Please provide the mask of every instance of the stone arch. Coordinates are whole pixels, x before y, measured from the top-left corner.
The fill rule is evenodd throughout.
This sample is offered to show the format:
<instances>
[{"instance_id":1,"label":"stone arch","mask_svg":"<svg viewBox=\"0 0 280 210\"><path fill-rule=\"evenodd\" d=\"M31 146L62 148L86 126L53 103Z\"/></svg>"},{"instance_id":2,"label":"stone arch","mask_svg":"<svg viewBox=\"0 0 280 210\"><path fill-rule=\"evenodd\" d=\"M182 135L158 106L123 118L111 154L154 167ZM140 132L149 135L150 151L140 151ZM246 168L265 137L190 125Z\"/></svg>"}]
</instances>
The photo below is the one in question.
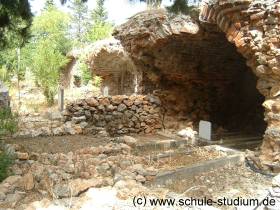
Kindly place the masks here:
<instances>
[{"instance_id":1,"label":"stone arch","mask_svg":"<svg viewBox=\"0 0 280 210\"><path fill-rule=\"evenodd\" d=\"M152 52L155 48L159 49L166 45L170 39L183 41L185 40L202 39L212 36L213 33L207 33L207 31L222 31L226 36L227 40L235 45L238 52L246 59L246 63L253 71L257 77L257 89L265 98L263 105L265 108L265 119L267 123L267 128L265 133L260 156L260 167L267 169L277 170L280 165L280 97L280 50L279 27L280 3L276 1L269 1L263 2L248 0L216 0L212 1L202 1L199 19L192 18L182 15L175 16L167 13L163 10L152 10L143 12L134 16L126 23L118 27L114 32L114 36L119 39L124 47L129 53L135 64L145 72L149 72L149 77L156 82L160 70L158 63L153 54L148 52ZM213 36L214 40L220 36Z\"/></svg>"},{"instance_id":2,"label":"stone arch","mask_svg":"<svg viewBox=\"0 0 280 210\"><path fill-rule=\"evenodd\" d=\"M107 91L109 95L119 95L123 94L130 95L134 93L136 84L135 83L137 76L136 68L130 58L124 50L122 46L118 40L112 39L106 39L95 42L93 45L87 47L86 51L87 57L87 62L93 75L101 76L102 80L101 85L101 90L103 94Z\"/></svg>"},{"instance_id":3,"label":"stone arch","mask_svg":"<svg viewBox=\"0 0 280 210\"><path fill-rule=\"evenodd\" d=\"M214 1L202 1L201 10L199 17L200 21L212 24L216 24L226 35L227 40L235 45L237 49L247 60L247 65L251 68L258 78L257 88L261 94L265 96L266 100L263 104L265 108L265 119L267 123L267 128L264 137L260 158L262 165L259 166L265 169L273 169L276 173L280 165L280 144L279 115L280 79L279 75L280 67L280 23L279 19L280 15L280 3L276 1L269 1L263 2L248 0L239 0L233 1L218 0Z\"/></svg>"}]
</instances>

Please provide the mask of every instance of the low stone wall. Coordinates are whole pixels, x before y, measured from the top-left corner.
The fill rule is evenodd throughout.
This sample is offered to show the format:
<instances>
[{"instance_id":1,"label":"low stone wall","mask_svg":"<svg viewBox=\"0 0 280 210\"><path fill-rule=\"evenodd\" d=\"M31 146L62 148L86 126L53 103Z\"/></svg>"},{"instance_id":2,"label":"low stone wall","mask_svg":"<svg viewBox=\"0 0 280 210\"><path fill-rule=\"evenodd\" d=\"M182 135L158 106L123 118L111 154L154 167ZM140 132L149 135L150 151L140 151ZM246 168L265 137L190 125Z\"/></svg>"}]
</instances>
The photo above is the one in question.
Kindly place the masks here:
<instances>
[{"instance_id":1,"label":"low stone wall","mask_svg":"<svg viewBox=\"0 0 280 210\"><path fill-rule=\"evenodd\" d=\"M65 114L65 123L74 124L82 129L82 133L96 133L105 128L110 135L118 135L130 133L152 133L161 128L162 127L161 118L162 120L161 114L160 101L157 97L150 95L146 96L142 95L134 95L130 96L120 95L109 97L96 97L80 100L67 105Z\"/></svg>"},{"instance_id":2,"label":"low stone wall","mask_svg":"<svg viewBox=\"0 0 280 210\"><path fill-rule=\"evenodd\" d=\"M47 136L60 135L71 134L75 134L74 129L74 128L69 129L69 124L67 128L66 126L63 122L63 117L60 112L51 110L53 111L48 111L44 113L36 113L23 115L19 116L18 121L18 130L16 134L13 135L16 137L18 136L23 137L28 137Z\"/></svg>"}]
</instances>

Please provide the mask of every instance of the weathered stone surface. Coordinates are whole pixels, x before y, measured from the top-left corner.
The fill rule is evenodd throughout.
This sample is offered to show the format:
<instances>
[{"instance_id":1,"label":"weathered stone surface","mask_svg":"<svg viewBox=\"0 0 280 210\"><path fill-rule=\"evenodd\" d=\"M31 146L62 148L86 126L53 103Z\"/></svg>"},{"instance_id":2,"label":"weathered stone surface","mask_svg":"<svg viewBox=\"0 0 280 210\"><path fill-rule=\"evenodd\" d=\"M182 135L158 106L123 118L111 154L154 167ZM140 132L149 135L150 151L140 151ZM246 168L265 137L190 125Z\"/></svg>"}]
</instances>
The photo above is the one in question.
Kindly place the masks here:
<instances>
[{"instance_id":1,"label":"weathered stone surface","mask_svg":"<svg viewBox=\"0 0 280 210\"><path fill-rule=\"evenodd\" d=\"M280 67L279 52L280 39L276 38L279 33L279 5L276 0L265 1L261 4L257 1L229 1L218 0L214 1L202 1L199 18L195 19L182 15L173 16L162 10L155 10L140 12L128 21L115 29L114 36L120 40L123 46L130 54L138 69L143 69L143 85L148 93L152 91L161 98L162 105L166 111L164 126L171 128L180 128L175 122L185 119L196 122L200 119L208 120L212 105L199 89L190 87L203 87L202 90L220 89L220 95L229 93L222 91L223 87L227 89L225 84L218 85L214 88L213 84L219 84L214 78L221 77L221 81L225 81L229 78L233 78L235 73L241 77L242 72L237 73L237 69L248 72L247 67L240 67L233 68L232 64L236 64L243 59L230 47L229 42L233 43L239 52L247 61L246 63L257 77L257 89L263 96L256 107L257 112L251 115L262 116L260 103L264 101L264 97L268 100L277 101L279 96ZM269 129L274 137L264 137L261 159L272 164L274 151L279 151L275 129ZM213 99L216 107L222 106L218 109L220 113L223 105L231 100L224 98L219 106L219 99ZM268 129L279 121L277 118L266 117ZM237 121L241 127L245 127L249 123L243 125L239 118L244 117L246 112L231 122ZM273 103L264 103L265 110L270 111ZM223 54L230 57L236 61L228 64L228 58L223 58ZM210 65L214 67L207 75L207 79L203 80L203 73L211 70ZM255 86L249 86L247 82L246 90L251 89L253 96ZM256 119L255 127L262 123ZM195 100L181 100L184 98L188 99L195 97ZM207 69L203 67L203 63L207 63ZM244 100L248 95L236 100ZM243 95L239 90L236 95ZM221 75L230 74L227 78ZM278 114L275 107L273 113ZM225 34L227 40L223 39ZM237 117L238 113L232 115ZM164 86L165 82L169 85Z\"/></svg>"},{"instance_id":2,"label":"weathered stone surface","mask_svg":"<svg viewBox=\"0 0 280 210\"><path fill-rule=\"evenodd\" d=\"M86 102L89 106L93 107L97 107L99 104L99 102L94 98L88 98L87 100L86 98Z\"/></svg>"},{"instance_id":3,"label":"weathered stone surface","mask_svg":"<svg viewBox=\"0 0 280 210\"><path fill-rule=\"evenodd\" d=\"M131 59L125 51L119 41L114 39L107 39L96 42L90 46L87 47L87 61L94 75L102 76L101 88L103 93L108 92L105 94L114 95L121 94L125 94L129 95L135 93L135 85L136 85L134 81L137 74L135 66Z\"/></svg>"},{"instance_id":4,"label":"weathered stone surface","mask_svg":"<svg viewBox=\"0 0 280 210\"><path fill-rule=\"evenodd\" d=\"M20 160L28 160L29 158L29 157L28 153L18 152L16 152L16 157Z\"/></svg>"},{"instance_id":5,"label":"weathered stone surface","mask_svg":"<svg viewBox=\"0 0 280 210\"><path fill-rule=\"evenodd\" d=\"M84 133L89 132L93 133L94 131L100 134L98 129L105 128L107 133L111 135L118 135L130 133L152 133L161 128L162 127L161 116L160 101L158 97L150 95L146 97L142 95L135 95L130 97L123 95L118 95L110 97L97 97L90 99L86 99L79 102L74 102L67 105L67 109L65 117L67 117L64 127L65 133L74 134ZM95 109L90 111L90 118L86 111L94 105ZM79 103L79 116L77 116L77 107ZM94 103L89 102L94 100Z\"/></svg>"},{"instance_id":6,"label":"weathered stone surface","mask_svg":"<svg viewBox=\"0 0 280 210\"><path fill-rule=\"evenodd\" d=\"M24 190L28 191L33 189L34 187L34 179L32 173L31 174L30 172L26 174L21 178L19 186L20 185Z\"/></svg>"},{"instance_id":7,"label":"weathered stone surface","mask_svg":"<svg viewBox=\"0 0 280 210\"><path fill-rule=\"evenodd\" d=\"M102 185L102 180L93 178L94 179L83 180L85 179L75 179L70 181L69 184L59 184L55 186L54 191L57 197L61 198L64 197L77 196L81 193L85 192L87 190L92 187L101 187Z\"/></svg>"},{"instance_id":8,"label":"weathered stone surface","mask_svg":"<svg viewBox=\"0 0 280 210\"><path fill-rule=\"evenodd\" d=\"M137 141L136 139L130 136L125 136L127 135L123 136L122 138L124 142L125 143L130 146L133 147L136 145Z\"/></svg>"}]
</instances>

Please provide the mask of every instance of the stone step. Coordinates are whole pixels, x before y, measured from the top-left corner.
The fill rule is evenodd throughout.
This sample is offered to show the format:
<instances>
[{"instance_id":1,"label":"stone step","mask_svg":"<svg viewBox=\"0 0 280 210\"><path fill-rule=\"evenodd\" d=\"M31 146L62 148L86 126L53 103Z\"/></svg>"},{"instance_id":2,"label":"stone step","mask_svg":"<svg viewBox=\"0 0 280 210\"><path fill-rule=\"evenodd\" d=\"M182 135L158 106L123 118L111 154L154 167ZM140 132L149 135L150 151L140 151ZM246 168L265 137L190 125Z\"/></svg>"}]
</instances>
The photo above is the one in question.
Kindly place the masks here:
<instances>
[{"instance_id":1,"label":"stone step","mask_svg":"<svg viewBox=\"0 0 280 210\"><path fill-rule=\"evenodd\" d=\"M211 141L201 140L200 141L210 145L221 145L228 148L232 148L240 150L249 149L253 149L260 145L262 141L263 138L262 135L256 135L244 134L236 132L232 132L230 133L226 133L222 138L221 136L220 140Z\"/></svg>"},{"instance_id":2,"label":"stone step","mask_svg":"<svg viewBox=\"0 0 280 210\"><path fill-rule=\"evenodd\" d=\"M237 148L235 149L239 148L237 149L243 148L249 146L256 145L256 146L260 144L261 144L262 141L260 140L257 140L253 141L241 142L237 143L223 144L223 146L233 148Z\"/></svg>"},{"instance_id":3,"label":"stone step","mask_svg":"<svg viewBox=\"0 0 280 210\"><path fill-rule=\"evenodd\" d=\"M246 142L259 140L260 142L262 139L262 137L260 136L252 136L244 137L238 136L238 137L222 138L220 139L222 140L212 141L212 142L216 143L223 142L221 143L240 142Z\"/></svg>"}]
</instances>

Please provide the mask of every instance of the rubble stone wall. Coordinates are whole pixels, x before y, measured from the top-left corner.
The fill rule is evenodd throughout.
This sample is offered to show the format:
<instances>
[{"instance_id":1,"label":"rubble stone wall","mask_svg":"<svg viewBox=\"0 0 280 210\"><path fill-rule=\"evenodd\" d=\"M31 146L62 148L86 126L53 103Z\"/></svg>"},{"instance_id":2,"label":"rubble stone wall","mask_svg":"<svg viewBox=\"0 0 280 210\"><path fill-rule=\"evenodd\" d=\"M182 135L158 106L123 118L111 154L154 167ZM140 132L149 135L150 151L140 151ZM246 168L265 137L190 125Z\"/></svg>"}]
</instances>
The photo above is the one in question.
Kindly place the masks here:
<instances>
[{"instance_id":1,"label":"rubble stone wall","mask_svg":"<svg viewBox=\"0 0 280 210\"><path fill-rule=\"evenodd\" d=\"M226 35L228 41L234 43L237 49L247 60L247 64L259 78L257 84L257 89L267 98L263 104L265 108L265 119L268 125L264 137L262 148L262 153L260 157L263 168L279 171L280 165L280 138L279 120L280 88L279 84L280 80L280 20L280 2L276 0L269 1L245 0L225 1L220 0L212 2L204 2L201 10L200 19L208 23L216 24Z\"/></svg>"},{"instance_id":2,"label":"rubble stone wall","mask_svg":"<svg viewBox=\"0 0 280 210\"><path fill-rule=\"evenodd\" d=\"M130 57L127 54L118 40L114 39L105 39L94 43L93 45L87 47L87 61L88 65L91 70L93 75L100 76L102 78L101 85L102 92L104 92L104 88L107 87L109 95L121 95L123 94L128 95L132 95L135 91L135 85L136 85L134 81L137 74L136 68Z\"/></svg>"},{"instance_id":3,"label":"rubble stone wall","mask_svg":"<svg viewBox=\"0 0 280 210\"><path fill-rule=\"evenodd\" d=\"M151 133L162 127L160 102L158 98L153 96L135 95L130 96L120 95L109 97L95 97L77 101L67 105L65 116L65 121L74 124L79 125L83 131L83 133L95 133L105 128L108 133L112 135L117 135L131 133Z\"/></svg>"},{"instance_id":4,"label":"rubble stone wall","mask_svg":"<svg viewBox=\"0 0 280 210\"><path fill-rule=\"evenodd\" d=\"M207 59L207 54L197 52L197 54L192 56L194 47L200 50L207 49L209 54L213 53L212 48L207 45L197 43L207 41L215 46L220 46L220 50L218 51L219 55L226 53L227 46L218 42L226 37L228 42L234 44L238 52L246 59L246 63L257 77L257 83L256 88L264 97L265 120L267 124L267 128L265 134L260 157L261 163L260 167L276 171L280 169L280 131L279 127L280 123L280 72L280 41L279 37L280 31L280 2L277 0L266 1L250 0L215 0L213 1L203 1L201 5L199 18L192 18L188 16L180 15L172 15L163 10L153 10L140 13L134 16L126 23L118 27L114 32L114 36L120 40L123 46L130 54L135 64L142 69L147 78L154 83L154 88L160 88L164 73L166 78L173 71L170 81L182 82L183 83L190 79L197 80L201 78L193 77L192 69L203 72L199 65L192 66L185 62L189 57L191 59L200 57L202 61ZM202 82L210 81L208 77ZM200 108L196 104L193 108ZM172 52L169 47L173 47ZM203 107L207 107L206 103Z\"/></svg>"}]
</instances>

